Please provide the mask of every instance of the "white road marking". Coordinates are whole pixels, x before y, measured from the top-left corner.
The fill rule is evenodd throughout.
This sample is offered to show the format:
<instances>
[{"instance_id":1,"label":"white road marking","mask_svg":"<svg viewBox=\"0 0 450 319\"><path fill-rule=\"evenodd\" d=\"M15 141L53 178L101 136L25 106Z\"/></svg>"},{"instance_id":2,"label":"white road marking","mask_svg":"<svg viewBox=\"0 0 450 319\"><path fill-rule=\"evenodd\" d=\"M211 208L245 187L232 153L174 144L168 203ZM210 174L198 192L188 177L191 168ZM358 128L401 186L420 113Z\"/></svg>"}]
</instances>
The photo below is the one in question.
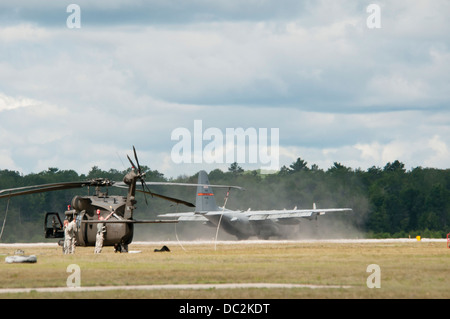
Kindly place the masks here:
<instances>
[{"instance_id":1,"label":"white road marking","mask_svg":"<svg viewBox=\"0 0 450 319\"><path fill-rule=\"evenodd\" d=\"M206 289L242 289L257 288L280 289L306 288L313 289L346 289L351 288L351 286L343 285L320 285L298 284L268 283L224 283L222 284L176 284L154 285L141 285L119 286L111 286L69 287L51 287L29 288L8 288L0 289L0 294L13 293L47 292L75 292L98 291L127 290L175 290L180 289L184 290L193 289L201 290Z\"/></svg>"}]
</instances>

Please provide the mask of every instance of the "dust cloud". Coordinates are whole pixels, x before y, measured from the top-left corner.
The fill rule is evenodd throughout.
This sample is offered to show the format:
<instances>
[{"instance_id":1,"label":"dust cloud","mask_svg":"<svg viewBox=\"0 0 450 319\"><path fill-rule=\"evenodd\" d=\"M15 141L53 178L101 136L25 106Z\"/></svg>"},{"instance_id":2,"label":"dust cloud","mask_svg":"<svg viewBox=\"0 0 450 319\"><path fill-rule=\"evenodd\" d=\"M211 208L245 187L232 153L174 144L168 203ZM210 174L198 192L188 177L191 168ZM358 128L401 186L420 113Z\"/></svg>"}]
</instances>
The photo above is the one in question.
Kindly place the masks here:
<instances>
[{"instance_id":1,"label":"dust cloud","mask_svg":"<svg viewBox=\"0 0 450 319\"><path fill-rule=\"evenodd\" d=\"M302 219L299 224L293 225L279 225L282 236L272 236L268 239L310 240L323 239L364 239L364 232L358 226L358 222L361 218L355 218L355 212L352 213L339 213L322 215L313 220ZM217 227L208 226L200 222L180 222L171 224L153 224L135 225L134 241L207 241L216 239ZM227 241L237 241L236 236L230 234L219 228L217 239ZM258 239L255 235L248 240Z\"/></svg>"}]
</instances>

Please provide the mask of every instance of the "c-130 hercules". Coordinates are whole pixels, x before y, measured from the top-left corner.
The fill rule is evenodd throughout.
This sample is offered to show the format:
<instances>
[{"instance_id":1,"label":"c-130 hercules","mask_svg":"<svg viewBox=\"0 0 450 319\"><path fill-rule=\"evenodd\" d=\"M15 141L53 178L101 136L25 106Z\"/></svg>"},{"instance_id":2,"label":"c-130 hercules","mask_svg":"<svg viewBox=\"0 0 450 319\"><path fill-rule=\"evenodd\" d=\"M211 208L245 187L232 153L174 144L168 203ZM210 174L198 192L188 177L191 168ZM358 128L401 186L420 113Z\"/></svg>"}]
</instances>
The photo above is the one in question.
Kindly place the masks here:
<instances>
[{"instance_id":1,"label":"c-130 hercules","mask_svg":"<svg viewBox=\"0 0 450 319\"><path fill-rule=\"evenodd\" d=\"M134 231L134 223L173 223L178 221L170 220L137 220L133 218L136 201L135 197L136 191L173 202L191 207L196 207L191 203L178 199L154 193L149 188L144 179L145 174L141 169L134 146L133 147L136 166L127 154L127 157L133 169L124 176L123 182L117 182L102 178L84 181L55 183L29 186L0 190L0 198L8 198L30 194L85 187L95 187L95 195L73 197L70 207L65 213L65 218L70 221L76 219L76 246L95 246L97 228L96 223L105 223L106 233L103 246L116 246L120 252L128 252L128 245L132 242ZM46 214L44 224L45 238L64 238L63 224L58 213L51 212ZM114 195L108 195L108 191L102 193L101 188L116 187L128 189L126 196ZM106 220L99 220L100 216L106 217L114 211L110 219ZM148 182L152 185L171 185L168 183ZM137 188L137 181L141 182L142 190ZM180 182L174 185L185 185Z\"/></svg>"},{"instance_id":2,"label":"c-130 hercules","mask_svg":"<svg viewBox=\"0 0 450 319\"><path fill-rule=\"evenodd\" d=\"M253 235L261 239L267 239L272 236L277 237L285 237L287 228L299 225L301 220L316 220L318 216L330 213L344 212L347 213L352 212L352 208L337 208L317 209L314 204L313 209L272 210L247 211L231 210L217 206L214 196L213 189L214 185L209 185L208 174L204 171L200 171L198 177L195 212L186 212L161 214L157 217L174 218L179 221L192 221L201 222L206 225L218 228L220 227L228 233L235 236L240 240L247 239Z\"/></svg>"}]
</instances>

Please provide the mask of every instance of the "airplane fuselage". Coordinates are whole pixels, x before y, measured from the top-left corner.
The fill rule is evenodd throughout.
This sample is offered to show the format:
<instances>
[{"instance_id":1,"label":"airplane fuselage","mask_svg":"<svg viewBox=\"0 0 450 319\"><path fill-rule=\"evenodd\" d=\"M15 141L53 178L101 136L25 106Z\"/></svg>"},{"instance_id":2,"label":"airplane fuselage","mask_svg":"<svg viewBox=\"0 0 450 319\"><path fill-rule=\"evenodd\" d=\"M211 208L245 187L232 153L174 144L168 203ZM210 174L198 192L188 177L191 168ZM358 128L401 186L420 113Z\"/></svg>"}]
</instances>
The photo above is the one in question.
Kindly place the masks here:
<instances>
[{"instance_id":1,"label":"airplane fuselage","mask_svg":"<svg viewBox=\"0 0 450 319\"><path fill-rule=\"evenodd\" d=\"M277 224L274 220L268 220L250 221L249 217L240 211L234 211L226 210L223 212L210 212L202 215L208 219L212 226L219 227L228 233L235 236L240 240L255 236L262 239L267 239L272 236L283 237L284 234L282 225Z\"/></svg>"}]
</instances>

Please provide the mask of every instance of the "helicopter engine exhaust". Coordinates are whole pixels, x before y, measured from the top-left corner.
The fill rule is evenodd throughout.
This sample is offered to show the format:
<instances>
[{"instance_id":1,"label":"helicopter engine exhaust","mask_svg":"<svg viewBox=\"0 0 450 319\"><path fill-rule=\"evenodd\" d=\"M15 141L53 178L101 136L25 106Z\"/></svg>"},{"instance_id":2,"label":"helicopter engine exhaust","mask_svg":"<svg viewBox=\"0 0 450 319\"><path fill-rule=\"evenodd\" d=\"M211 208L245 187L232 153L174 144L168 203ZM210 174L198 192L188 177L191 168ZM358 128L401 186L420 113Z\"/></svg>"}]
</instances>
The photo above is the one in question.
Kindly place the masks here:
<instances>
[{"instance_id":1,"label":"helicopter engine exhaust","mask_svg":"<svg viewBox=\"0 0 450 319\"><path fill-rule=\"evenodd\" d=\"M88 210L91 204L91 200L87 198L83 198L82 196L76 196L72 199L72 203L71 204L73 209L77 210L78 211Z\"/></svg>"}]
</instances>

